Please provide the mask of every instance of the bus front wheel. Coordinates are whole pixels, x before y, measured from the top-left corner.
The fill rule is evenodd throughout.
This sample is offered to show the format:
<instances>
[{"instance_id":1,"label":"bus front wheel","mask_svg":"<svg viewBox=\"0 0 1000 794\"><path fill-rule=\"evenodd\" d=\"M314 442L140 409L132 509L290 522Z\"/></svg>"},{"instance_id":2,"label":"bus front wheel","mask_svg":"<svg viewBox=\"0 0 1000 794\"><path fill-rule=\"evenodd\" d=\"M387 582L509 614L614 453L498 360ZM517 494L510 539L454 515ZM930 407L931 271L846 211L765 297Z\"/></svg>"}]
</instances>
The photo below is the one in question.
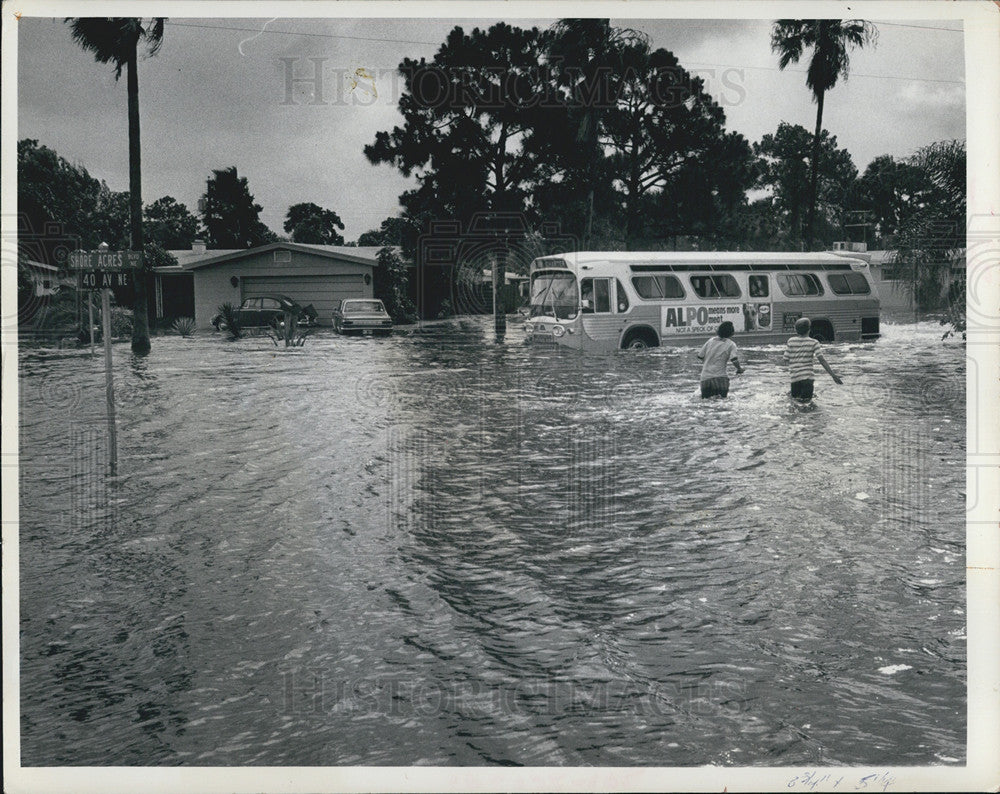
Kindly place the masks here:
<instances>
[{"instance_id":1,"label":"bus front wheel","mask_svg":"<svg viewBox=\"0 0 1000 794\"><path fill-rule=\"evenodd\" d=\"M623 349L639 350L658 346L658 341L653 333L648 330L639 330L630 332L623 340L622 345Z\"/></svg>"}]
</instances>

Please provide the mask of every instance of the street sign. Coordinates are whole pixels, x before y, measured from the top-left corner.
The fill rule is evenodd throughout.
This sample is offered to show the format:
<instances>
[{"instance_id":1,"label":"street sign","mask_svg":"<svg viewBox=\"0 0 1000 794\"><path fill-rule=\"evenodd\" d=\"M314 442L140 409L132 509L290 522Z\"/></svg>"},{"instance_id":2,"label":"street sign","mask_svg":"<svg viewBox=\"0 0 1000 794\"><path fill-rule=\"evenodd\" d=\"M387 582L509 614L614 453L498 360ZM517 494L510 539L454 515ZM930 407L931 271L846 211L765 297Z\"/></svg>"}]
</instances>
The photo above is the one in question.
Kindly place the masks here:
<instances>
[{"instance_id":1,"label":"street sign","mask_svg":"<svg viewBox=\"0 0 1000 794\"><path fill-rule=\"evenodd\" d=\"M91 290L118 288L126 288L132 286L132 270L103 270L84 270L79 273L81 288Z\"/></svg>"},{"instance_id":2,"label":"street sign","mask_svg":"<svg viewBox=\"0 0 1000 794\"><path fill-rule=\"evenodd\" d=\"M122 251L90 251L78 250L69 253L69 263L71 268L77 270L112 270L133 269L143 266L143 252L126 250Z\"/></svg>"}]
</instances>

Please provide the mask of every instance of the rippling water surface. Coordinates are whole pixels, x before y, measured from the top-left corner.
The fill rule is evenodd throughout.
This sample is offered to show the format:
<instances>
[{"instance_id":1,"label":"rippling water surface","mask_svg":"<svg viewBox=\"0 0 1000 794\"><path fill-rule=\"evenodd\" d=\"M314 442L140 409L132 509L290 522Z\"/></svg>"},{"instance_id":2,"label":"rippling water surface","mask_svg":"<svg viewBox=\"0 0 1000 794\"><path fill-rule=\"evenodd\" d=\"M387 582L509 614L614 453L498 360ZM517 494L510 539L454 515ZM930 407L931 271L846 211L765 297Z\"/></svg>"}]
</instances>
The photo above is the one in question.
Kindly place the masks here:
<instances>
[{"instance_id":1,"label":"rippling water surface","mask_svg":"<svg viewBox=\"0 0 1000 794\"><path fill-rule=\"evenodd\" d=\"M20 540L22 764L266 765L413 764L646 765L936 764L965 760L964 348L941 344L937 325L887 325L878 343L829 345L828 357L846 380L841 388L821 374L812 411L790 405L778 347L747 348L748 375L735 380L728 401L698 399L694 351L669 349L595 357L522 346L516 326L501 346L478 319L447 331L379 340L316 335L302 349L276 350L267 339L157 338L147 359L132 359L125 344L115 345L120 474L105 474L103 361L80 351L22 350L20 357Z\"/></svg>"}]
</instances>

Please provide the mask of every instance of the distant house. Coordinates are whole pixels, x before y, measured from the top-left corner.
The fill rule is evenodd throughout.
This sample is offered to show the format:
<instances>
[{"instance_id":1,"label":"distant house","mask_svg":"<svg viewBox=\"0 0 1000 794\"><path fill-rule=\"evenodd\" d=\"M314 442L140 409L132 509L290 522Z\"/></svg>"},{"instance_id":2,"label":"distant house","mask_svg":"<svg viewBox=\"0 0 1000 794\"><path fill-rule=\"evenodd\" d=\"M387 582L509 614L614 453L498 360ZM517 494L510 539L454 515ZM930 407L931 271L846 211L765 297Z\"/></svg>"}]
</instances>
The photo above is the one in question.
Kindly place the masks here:
<instances>
[{"instance_id":1,"label":"distant house","mask_svg":"<svg viewBox=\"0 0 1000 794\"><path fill-rule=\"evenodd\" d=\"M60 276L59 269L55 266L29 259L21 258L18 262L24 266L32 282L34 295L40 298L56 294L62 285L76 286L76 277L67 275Z\"/></svg>"},{"instance_id":2,"label":"distant house","mask_svg":"<svg viewBox=\"0 0 1000 794\"><path fill-rule=\"evenodd\" d=\"M320 324L331 325L334 305L344 298L373 297L373 274L379 247L330 246L280 242L248 249L226 250L207 250L202 242L196 241L192 249L169 251L178 261L178 265L154 268L155 317L161 321L180 316L193 317L198 327L208 328L220 305L227 302L238 305L249 296L276 293L285 295L305 306L311 303L318 314Z\"/></svg>"},{"instance_id":3,"label":"distant house","mask_svg":"<svg viewBox=\"0 0 1000 794\"><path fill-rule=\"evenodd\" d=\"M896 250L868 250L864 243L843 242L833 244L833 251L849 251L868 261L870 270L878 291L882 310L888 312L911 312L915 311L912 294L909 284L903 275L903 271L907 266L906 262L898 261ZM941 289L942 298L946 295L952 281L963 274L965 269L965 248L952 251L951 255L932 265L942 268Z\"/></svg>"}]
</instances>

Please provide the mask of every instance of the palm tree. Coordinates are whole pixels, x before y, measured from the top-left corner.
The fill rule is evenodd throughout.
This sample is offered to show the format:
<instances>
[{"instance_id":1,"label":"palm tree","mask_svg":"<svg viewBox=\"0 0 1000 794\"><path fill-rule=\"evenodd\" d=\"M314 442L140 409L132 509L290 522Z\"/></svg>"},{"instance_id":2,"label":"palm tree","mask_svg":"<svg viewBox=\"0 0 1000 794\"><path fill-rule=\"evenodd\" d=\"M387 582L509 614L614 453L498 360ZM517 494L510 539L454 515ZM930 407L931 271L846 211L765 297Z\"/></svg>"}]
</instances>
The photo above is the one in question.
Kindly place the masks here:
<instances>
[{"instance_id":1,"label":"palm tree","mask_svg":"<svg viewBox=\"0 0 1000 794\"><path fill-rule=\"evenodd\" d=\"M73 38L82 48L93 53L96 61L114 66L116 80L120 78L123 68L127 70L130 207L130 248L134 251L143 251L140 142L137 65L139 43L143 41L149 54L154 55L161 45L164 31L164 18L96 18L67 18ZM135 353L144 354L150 351L150 343L146 291L146 268L134 277L134 299L132 349Z\"/></svg>"},{"instance_id":2,"label":"palm tree","mask_svg":"<svg viewBox=\"0 0 1000 794\"><path fill-rule=\"evenodd\" d=\"M825 92L833 88L841 75L846 80L849 73L848 47L862 47L876 41L878 31L871 23L861 20L777 20L772 29L771 48L780 55L779 66L782 70L792 63L797 63L807 47L812 47L812 56L808 66L806 82L818 107L813 144L811 168L810 201L808 214L806 249L812 248L817 185L819 149Z\"/></svg>"}]
</instances>

